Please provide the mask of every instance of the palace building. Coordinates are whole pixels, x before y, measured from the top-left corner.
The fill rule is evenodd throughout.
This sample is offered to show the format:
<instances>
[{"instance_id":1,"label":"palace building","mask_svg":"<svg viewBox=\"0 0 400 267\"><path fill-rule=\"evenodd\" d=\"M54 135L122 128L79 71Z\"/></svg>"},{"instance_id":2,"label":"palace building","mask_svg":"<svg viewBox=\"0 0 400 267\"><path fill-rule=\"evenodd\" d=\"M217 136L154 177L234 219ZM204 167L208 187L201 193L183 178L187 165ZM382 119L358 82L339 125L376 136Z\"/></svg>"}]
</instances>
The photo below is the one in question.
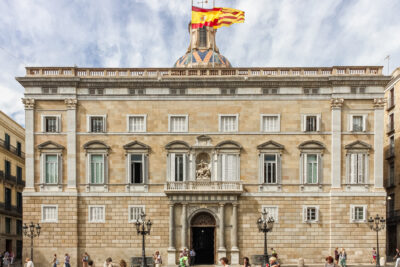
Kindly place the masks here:
<instances>
[{"instance_id":1,"label":"palace building","mask_svg":"<svg viewBox=\"0 0 400 267\"><path fill-rule=\"evenodd\" d=\"M148 255L160 249L164 265L176 265L180 251L184 248L195 248L198 264L216 264L220 257L227 256L234 266L242 262L241 257L263 254L264 236L258 230L256 222L264 210L275 219L274 229L268 235L268 246L276 249L283 264L295 264L300 257L308 264L324 262L325 257L332 254L335 247L346 247L349 263L370 263L371 248L376 246L376 234L368 228L366 219L378 213L384 217L386 196L384 185L384 90L391 77L384 76L380 66L357 66L278 68L235 68L215 47L215 31L206 28L192 30L190 46L185 55L178 59L173 68L91 68L69 67L27 67L26 76L16 78L25 89L26 131L26 186L24 192L24 221L42 224L42 233L34 242L35 264L47 265L53 253L72 255L72 266L79 266L82 253L87 252L98 266L110 255L115 261L141 255L141 237L137 235L134 223L142 211L153 223L151 235L146 237L146 250ZM386 236L383 230L380 235L382 256L385 251ZM28 255L29 245L23 250Z\"/></svg>"}]
</instances>

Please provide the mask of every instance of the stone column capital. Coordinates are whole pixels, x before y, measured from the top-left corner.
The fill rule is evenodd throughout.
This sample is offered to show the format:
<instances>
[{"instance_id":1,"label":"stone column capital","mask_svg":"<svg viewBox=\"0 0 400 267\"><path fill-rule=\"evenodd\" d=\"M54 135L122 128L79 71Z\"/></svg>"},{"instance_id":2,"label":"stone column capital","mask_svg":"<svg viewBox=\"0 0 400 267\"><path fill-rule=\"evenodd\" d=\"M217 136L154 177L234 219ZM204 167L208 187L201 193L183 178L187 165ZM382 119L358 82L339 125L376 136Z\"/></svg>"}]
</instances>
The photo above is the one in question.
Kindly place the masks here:
<instances>
[{"instance_id":1,"label":"stone column capital","mask_svg":"<svg viewBox=\"0 0 400 267\"><path fill-rule=\"evenodd\" d=\"M232 203L233 207L237 207L239 204L240 203L234 202Z\"/></svg>"},{"instance_id":2,"label":"stone column capital","mask_svg":"<svg viewBox=\"0 0 400 267\"><path fill-rule=\"evenodd\" d=\"M225 205L225 203L221 202L219 203L218 203L220 207L224 207Z\"/></svg>"},{"instance_id":3,"label":"stone column capital","mask_svg":"<svg viewBox=\"0 0 400 267\"><path fill-rule=\"evenodd\" d=\"M76 109L77 103L78 102L77 99L69 98L71 99L65 99L64 101L67 107L67 109Z\"/></svg>"},{"instance_id":4,"label":"stone column capital","mask_svg":"<svg viewBox=\"0 0 400 267\"><path fill-rule=\"evenodd\" d=\"M341 109L342 106L344 102L344 99L340 98L332 98L331 101L331 108L334 109Z\"/></svg>"},{"instance_id":5,"label":"stone column capital","mask_svg":"<svg viewBox=\"0 0 400 267\"><path fill-rule=\"evenodd\" d=\"M373 101L373 105L375 109L383 109L386 103L386 99L384 98L375 98Z\"/></svg>"},{"instance_id":6,"label":"stone column capital","mask_svg":"<svg viewBox=\"0 0 400 267\"><path fill-rule=\"evenodd\" d=\"M31 98L22 98L22 101L25 107L25 110L30 110L34 109L35 105L35 99Z\"/></svg>"}]
</instances>

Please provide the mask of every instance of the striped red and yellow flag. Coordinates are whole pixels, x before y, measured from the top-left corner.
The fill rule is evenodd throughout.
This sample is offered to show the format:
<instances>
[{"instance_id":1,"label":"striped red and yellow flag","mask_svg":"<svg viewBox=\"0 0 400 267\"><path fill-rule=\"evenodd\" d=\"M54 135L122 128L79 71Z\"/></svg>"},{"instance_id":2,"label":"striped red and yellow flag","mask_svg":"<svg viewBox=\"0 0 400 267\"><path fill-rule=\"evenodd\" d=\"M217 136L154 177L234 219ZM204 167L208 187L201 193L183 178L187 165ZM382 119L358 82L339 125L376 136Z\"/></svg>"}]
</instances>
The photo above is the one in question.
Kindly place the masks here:
<instances>
[{"instance_id":1,"label":"striped red and yellow flag","mask_svg":"<svg viewBox=\"0 0 400 267\"><path fill-rule=\"evenodd\" d=\"M192 29L201 28L205 26L216 28L219 28L225 26L229 26L234 23L243 23L245 19L244 12L236 9L228 8L221 8L205 9L192 6Z\"/></svg>"}]
</instances>

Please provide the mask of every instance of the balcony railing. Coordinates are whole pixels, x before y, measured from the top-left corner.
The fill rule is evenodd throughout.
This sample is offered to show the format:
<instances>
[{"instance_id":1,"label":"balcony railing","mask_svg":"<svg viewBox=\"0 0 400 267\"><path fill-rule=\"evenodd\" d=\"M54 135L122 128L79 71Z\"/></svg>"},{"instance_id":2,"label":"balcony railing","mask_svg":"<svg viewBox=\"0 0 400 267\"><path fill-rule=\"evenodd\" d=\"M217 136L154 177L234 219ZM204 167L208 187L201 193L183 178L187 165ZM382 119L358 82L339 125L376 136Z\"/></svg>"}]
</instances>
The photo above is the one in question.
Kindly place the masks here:
<instances>
[{"instance_id":1,"label":"balcony railing","mask_svg":"<svg viewBox=\"0 0 400 267\"><path fill-rule=\"evenodd\" d=\"M388 210L387 213L387 221L389 222L400 221L400 210Z\"/></svg>"},{"instance_id":2,"label":"balcony railing","mask_svg":"<svg viewBox=\"0 0 400 267\"><path fill-rule=\"evenodd\" d=\"M243 192L243 187L241 181L210 181L207 180L203 181L197 181L175 182L166 182L164 190L167 193L186 193L190 192L194 193L198 192L205 193L214 193L219 192L224 193L228 192L233 193L239 193Z\"/></svg>"},{"instance_id":3,"label":"balcony railing","mask_svg":"<svg viewBox=\"0 0 400 267\"><path fill-rule=\"evenodd\" d=\"M25 158L25 153L8 143L1 139L0 140L0 146L6 149L7 150L8 150L12 153L22 158Z\"/></svg>"}]
</instances>

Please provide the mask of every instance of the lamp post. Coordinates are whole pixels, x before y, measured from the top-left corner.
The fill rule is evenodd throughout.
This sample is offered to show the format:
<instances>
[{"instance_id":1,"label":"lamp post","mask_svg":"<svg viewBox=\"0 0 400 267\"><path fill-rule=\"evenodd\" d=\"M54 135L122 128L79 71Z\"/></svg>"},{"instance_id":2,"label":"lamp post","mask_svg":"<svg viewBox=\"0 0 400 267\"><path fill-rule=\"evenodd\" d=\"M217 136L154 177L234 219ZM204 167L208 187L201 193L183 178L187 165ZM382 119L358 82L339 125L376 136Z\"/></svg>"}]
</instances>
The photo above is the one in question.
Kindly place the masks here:
<instances>
[{"instance_id":1,"label":"lamp post","mask_svg":"<svg viewBox=\"0 0 400 267\"><path fill-rule=\"evenodd\" d=\"M368 223L371 230L376 231L377 250L377 257L376 266L379 267L380 267L379 243L378 234L379 231L384 229L385 227L385 220L384 218L379 216L379 214L378 213L375 217L375 218L370 217L368 220Z\"/></svg>"},{"instance_id":2,"label":"lamp post","mask_svg":"<svg viewBox=\"0 0 400 267\"><path fill-rule=\"evenodd\" d=\"M31 255L30 257L33 262L33 239L40 236L41 227L38 222L36 225L32 222L31 222L29 226L25 223L24 222L23 229L24 236L25 236L29 237L31 240Z\"/></svg>"},{"instance_id":3,"label":"lamp post","mask_svg":"<svg viewBox=\"0 0 400 267\"><path fill-rule=\"evenodd\" d=\"M266 266L266 265L269 261L267 246L267 233L271 231L272 231L274 220L271 216L269 217L267 216L268 214L269 213L264 210L262 213L261 217L257 220L257 224L259 231L264 233L264 267Z\"/></svg>"},{"instance_id":4,"label":"lamp post","mask_svg":"<svg viewBox=\"0 0 400 267\"><path fill-rule=\"evenodd\" d=\"M150 235L151 225L152 227L152 223L149 219L147 222L145 221L146 215L143 211L140 215L140 219L141 220L137 219L135 224L137 232L138 235L142 235L142 262L141 267L147 267L146 261L145 250L145 237L146 235Z\"/></svg>"}]
</instances>

